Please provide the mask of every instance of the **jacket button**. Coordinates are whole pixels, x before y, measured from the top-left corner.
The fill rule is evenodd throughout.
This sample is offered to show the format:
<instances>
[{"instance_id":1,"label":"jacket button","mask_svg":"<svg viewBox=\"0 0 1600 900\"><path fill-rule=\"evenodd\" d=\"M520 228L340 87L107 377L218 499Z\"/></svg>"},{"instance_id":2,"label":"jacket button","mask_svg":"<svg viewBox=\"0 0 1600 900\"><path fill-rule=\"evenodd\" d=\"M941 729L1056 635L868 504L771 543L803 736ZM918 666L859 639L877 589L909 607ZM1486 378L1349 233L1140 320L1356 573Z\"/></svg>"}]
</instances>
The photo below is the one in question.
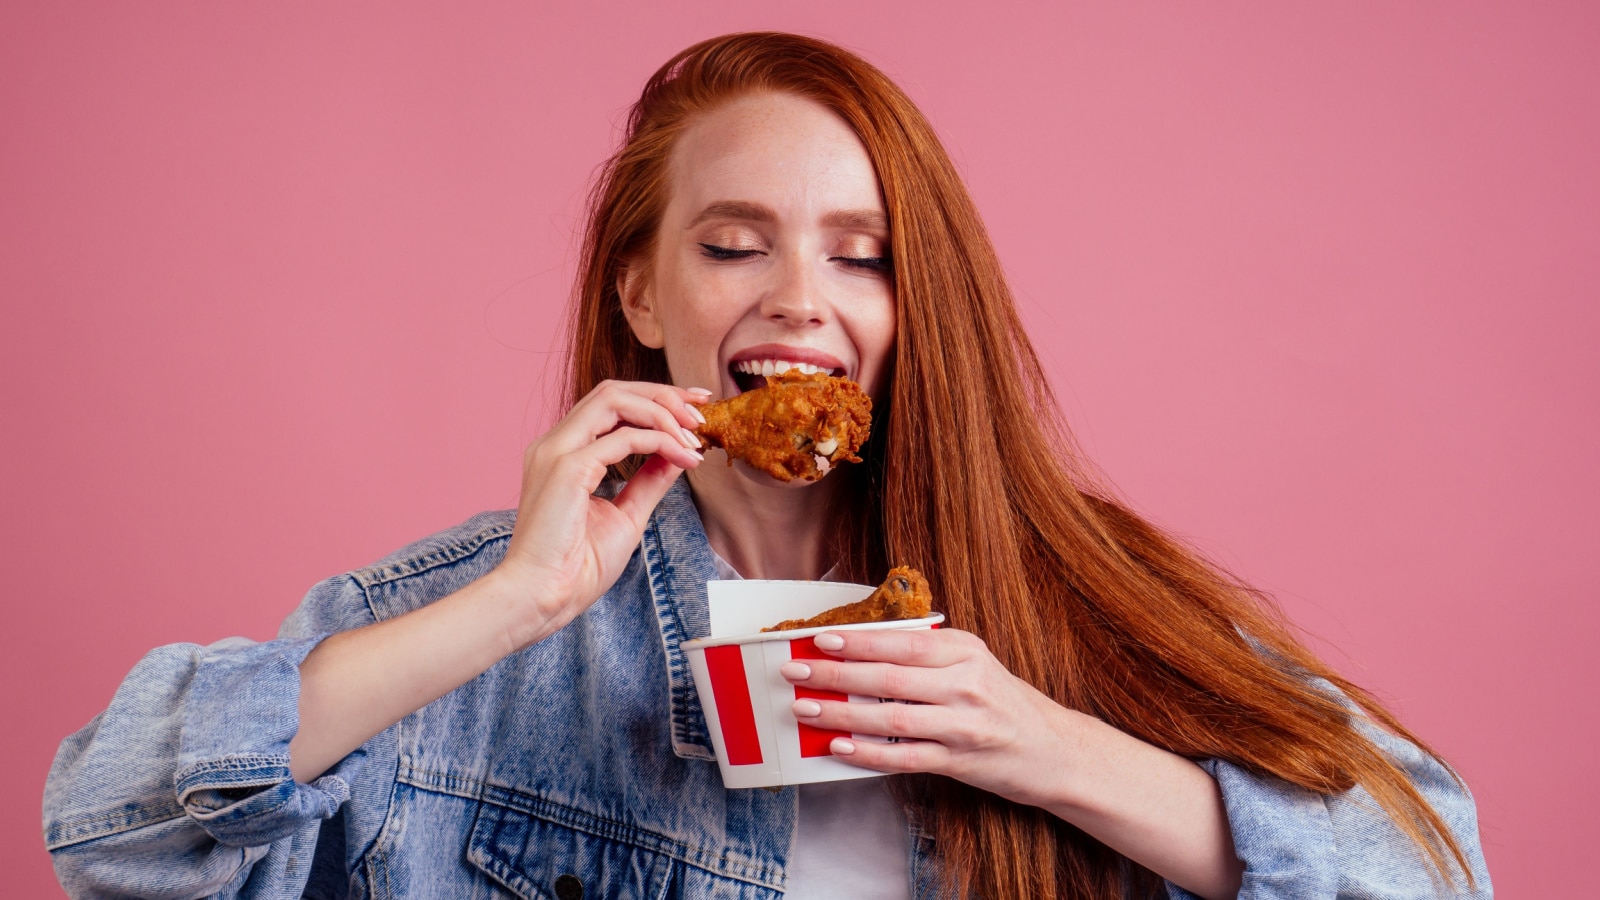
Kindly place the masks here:
<instances>
[{"instance_id":1,"label":"jacket button","mask_svg":"<svg viewBox=\"0 0 1600 900\"><path fill-rule=\"evenodd\" d=\"M554 884L555 894L559 900L582 900L584 892L582 882L575 876L571 874L563 874L557 878Z\"/></svg>"}]
</instances>

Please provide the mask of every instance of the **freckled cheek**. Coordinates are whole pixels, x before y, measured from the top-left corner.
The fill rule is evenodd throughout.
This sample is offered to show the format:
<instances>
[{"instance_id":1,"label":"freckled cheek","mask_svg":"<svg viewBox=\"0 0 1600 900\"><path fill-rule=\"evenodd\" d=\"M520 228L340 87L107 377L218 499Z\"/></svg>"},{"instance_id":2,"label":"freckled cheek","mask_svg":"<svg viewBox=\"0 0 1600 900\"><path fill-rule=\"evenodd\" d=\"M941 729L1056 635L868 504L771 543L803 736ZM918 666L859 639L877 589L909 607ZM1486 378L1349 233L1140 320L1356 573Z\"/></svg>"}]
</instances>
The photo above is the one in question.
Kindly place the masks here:
<instances>
[{"instance_id":1,"label":"freckled cheek","mask_svg":"<svg viewBox=\"0 0 1600 900\"><path fill-rule=\"evenodd\" d=\"M893 359L895 327L891 316L887 321L874 323L858 332L855 345L860 357L860 374L863 379L863 387L877 400L881 401L887 389L886 373Z\"/></svg>"},{"instance_id":2,"label":"freckled cheek","mask_svg":"<svg viewBox=\"0 0 1600 900\"><path fill-rule=\"evenodd\" d=\"M740 311L735 298L725 291L703 290L697 293L682 294L683 302L679 307L680 315L678 331L685 358L703 361L717 359L722 346L740 319Z\"/></svg>"},{"instance_id":3,"label":"freckled cheek","mask_svg":"<svg viewBox=\"0 0 1600 900\"><path fill-rule=\"evenodd\" d=\"M867 326L871 342L875 348L886 354L892 350L897 336L897 325L896 304L892 294L874 305L874 312Z\"/></svg>"},{"instance_id":4,"label":"freckled cheek","mask_svg":"<svg viewBox=\"0 0 1600 900\"><path fill-rule=\"evenodd\" d=\"M667 306L672 307L689 327L698 327L721 314L727 307L732 291L730 286L714 278L697 277L693 274L677 272L668 287Z\"/></svg>"}]
</instances>

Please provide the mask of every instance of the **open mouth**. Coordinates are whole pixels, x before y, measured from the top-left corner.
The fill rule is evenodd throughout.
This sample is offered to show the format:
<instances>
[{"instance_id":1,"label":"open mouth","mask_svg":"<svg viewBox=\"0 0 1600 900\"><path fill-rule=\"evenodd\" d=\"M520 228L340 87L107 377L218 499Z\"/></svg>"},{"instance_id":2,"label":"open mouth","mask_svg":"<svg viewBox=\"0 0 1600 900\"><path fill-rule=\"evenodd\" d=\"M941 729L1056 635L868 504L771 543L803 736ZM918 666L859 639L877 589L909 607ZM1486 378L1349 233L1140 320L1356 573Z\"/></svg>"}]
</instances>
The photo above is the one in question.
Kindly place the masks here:
<instances>
[{"instance_id":1,"label":"open mouth","mask_svg":"<svg viewBox=\"0 0 1600 900\"><path fill-rule=\"evenodd\" d=\"M762 387L766 384L767 377L794 369L806 374L824 373L831 376L839 374L840 370L806 363L774 358L736 360L729 365L730 374L741 393L747 391Z\"/></svg>"}]
</instances>

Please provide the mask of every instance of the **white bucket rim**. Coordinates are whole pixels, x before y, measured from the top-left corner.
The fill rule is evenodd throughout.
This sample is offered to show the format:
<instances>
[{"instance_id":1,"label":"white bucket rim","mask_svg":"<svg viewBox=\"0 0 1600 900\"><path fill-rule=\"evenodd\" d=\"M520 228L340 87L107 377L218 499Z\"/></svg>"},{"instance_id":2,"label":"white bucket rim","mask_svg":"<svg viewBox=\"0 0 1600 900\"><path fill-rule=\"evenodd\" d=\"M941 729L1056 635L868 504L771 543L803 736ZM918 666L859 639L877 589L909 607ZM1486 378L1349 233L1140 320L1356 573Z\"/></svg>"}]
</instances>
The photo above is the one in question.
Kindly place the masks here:
<instances>
[{"instance_id":1,"label":"white bucket rim","mask_svg":"<svg viewBox=\"0 0 1600 900\"><path fill-rule=\"evenodd\" d=\"M731 636L698 638L683 642L682 649L693 650L732 644L746 644L780 640L787 641L800 639L831 631L886 630L925 628L940 624L946 617L941 613L933 613L926 617L806 628Z\"/></svg>"}]
</instances>

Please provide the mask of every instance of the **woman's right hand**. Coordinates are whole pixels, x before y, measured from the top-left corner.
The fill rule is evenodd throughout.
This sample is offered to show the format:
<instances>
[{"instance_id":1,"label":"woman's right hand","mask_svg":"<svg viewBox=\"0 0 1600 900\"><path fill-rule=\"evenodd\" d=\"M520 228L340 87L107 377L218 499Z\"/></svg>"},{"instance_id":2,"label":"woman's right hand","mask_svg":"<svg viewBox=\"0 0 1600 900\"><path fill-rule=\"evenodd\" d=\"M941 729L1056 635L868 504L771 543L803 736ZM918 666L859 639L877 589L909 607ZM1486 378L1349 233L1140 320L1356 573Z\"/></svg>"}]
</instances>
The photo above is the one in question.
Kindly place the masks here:
<instances>
[{"instance_id":1,"label":"woman's right hand","mask_svg":"<svg viewBox=\"0 0 1600 900\"><path fill-rule=\"evenodd\" d=\"M517 522L505 558L492 573L518 605L509 639L516 650L555 632L591 605L615 582L640 540L649 515L682 471L702 463L699 440L689 431L703 420L692 404L705 402L710 394L657 383L605 381L580 400L560 422L526 448ZM608 467L635 454L648 456L644 464L613 499L595 496Z\"/></svg>"},{"instance_id":2,"label":"woman's right hand","mask_svg":"<svg viewBox=\"0 0 1600 900\"><path fill-rule=\"evenodd\" d=\"M300 664L299 729L290 744L291 772L297 780L307 783L377 733L476 676L509 654L551 634L584 610L615 582L641 537L648 516L679 474L703 461L686 429L699 421L690 403L704 402L706 395L660 384L608 382L597 387L527 450L518 516L505 558L490 574L445 597L402 615L326 638ZM646 463L614 499L594 497L608 467L633 454L647 455Z\"/></svg>"}]
</instances>

